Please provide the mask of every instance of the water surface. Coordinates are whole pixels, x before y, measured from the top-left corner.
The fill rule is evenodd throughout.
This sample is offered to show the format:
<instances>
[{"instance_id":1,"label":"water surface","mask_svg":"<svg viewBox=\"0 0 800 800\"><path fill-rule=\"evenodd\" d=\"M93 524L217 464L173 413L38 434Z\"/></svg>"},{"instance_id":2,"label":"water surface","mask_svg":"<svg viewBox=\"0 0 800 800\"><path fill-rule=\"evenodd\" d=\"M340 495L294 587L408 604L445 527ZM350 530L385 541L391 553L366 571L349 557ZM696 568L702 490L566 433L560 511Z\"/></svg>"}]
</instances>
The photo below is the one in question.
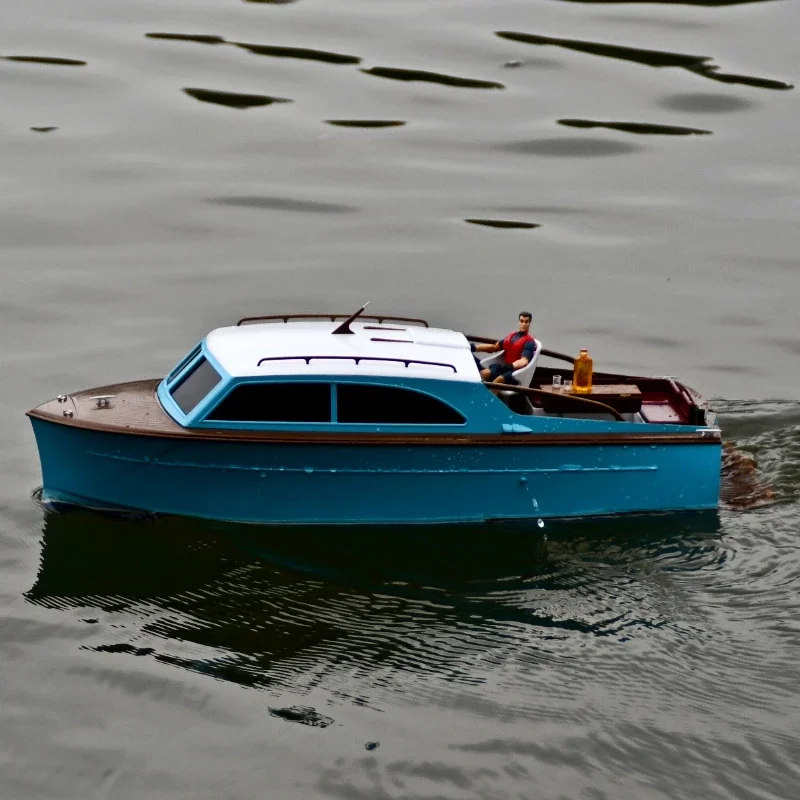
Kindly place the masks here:
<instances>
[{"instance_id":1,"label":"water surface","mask_svg":"<svg viewBox=\"0 0 800 800\"><path fill-rule=\"evenodd\" d=\"M0 361L4 391L0 503L1 796L12 798L377 798L786 799L799 781L798 626L800 447L797 92L799 10L794 3L703 0L669 3L494 0L490 3L212 1L115 6L93 0L33 1L6 13L0 70L3 80L0 223ZM405 314L480 335L502 336L525 307L544 346L570 353L587 346L600 369L675 375L716 400L725 436L753 455L776 500L747 512L723 505L719 514L460 530L246 531L182 520L113 520L89 514L47 515L30 496L41 478L25 410L61 392L163 373L208 330L247 315L355 310L368 299L377 313Z\"/></svg>"}]
</instances>

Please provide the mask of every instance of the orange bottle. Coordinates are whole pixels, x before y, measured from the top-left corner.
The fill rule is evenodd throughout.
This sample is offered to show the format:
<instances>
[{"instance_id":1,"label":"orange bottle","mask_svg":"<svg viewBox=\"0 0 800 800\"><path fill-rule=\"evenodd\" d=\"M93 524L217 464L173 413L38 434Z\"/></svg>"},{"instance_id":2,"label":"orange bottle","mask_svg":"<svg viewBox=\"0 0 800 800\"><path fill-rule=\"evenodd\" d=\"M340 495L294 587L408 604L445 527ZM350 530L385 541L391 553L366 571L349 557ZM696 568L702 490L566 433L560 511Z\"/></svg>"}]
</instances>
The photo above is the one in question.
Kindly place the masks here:
<instances>
[{"instance_id":1,"label":"orange bottle","mask_svg":"<svg viewBox=\"0 0 800 800\"><path fill-rule=\"evenodd\" d=\"M573 386L573 392L581 394L586 394L591 393L592 385L592 378L593 360L589 357L587 349L581 349L579 355L574 361Z\"/></svg>"}]
</instances>

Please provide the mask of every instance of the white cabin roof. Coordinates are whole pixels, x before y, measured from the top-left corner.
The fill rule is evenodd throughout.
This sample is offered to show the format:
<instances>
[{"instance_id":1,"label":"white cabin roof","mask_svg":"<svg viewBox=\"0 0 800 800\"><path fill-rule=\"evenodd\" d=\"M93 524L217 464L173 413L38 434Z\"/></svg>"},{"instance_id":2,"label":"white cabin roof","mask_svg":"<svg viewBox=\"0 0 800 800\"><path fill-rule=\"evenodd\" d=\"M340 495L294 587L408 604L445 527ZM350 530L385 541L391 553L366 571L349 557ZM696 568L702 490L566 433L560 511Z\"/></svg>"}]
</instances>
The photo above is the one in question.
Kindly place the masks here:
<instances>
[{"instance_id":1,"label":"white cabin roof","mask_svg":"<svg viewBox=\"0 0 800 800\"><path fill-rule=\"evenodd\" d=\"M335 334L331 332L342 322L318 321L314 320L252 324L219 328L208 334L205 344L212 355L228 373L235 377L275 375L358 375L429 378L448 380L479 382L480 376L467 340L463 333L445 329L424 327L399 323L353 322L349 325L354 334Z\"/></svg>"}]
</instances>

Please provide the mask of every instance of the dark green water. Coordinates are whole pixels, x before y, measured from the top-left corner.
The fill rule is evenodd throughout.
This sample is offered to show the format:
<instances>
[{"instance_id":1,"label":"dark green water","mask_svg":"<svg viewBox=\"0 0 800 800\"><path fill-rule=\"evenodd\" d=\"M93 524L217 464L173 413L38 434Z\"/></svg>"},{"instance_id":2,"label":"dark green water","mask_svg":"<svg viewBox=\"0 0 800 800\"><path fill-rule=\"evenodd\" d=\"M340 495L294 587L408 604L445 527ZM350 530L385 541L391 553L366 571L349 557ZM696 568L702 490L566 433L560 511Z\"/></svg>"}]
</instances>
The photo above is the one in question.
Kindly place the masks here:
<instances>
[{"instance_id":1,"label":"dark green water","mask_svg":"<svg viewBox=\"0 0 800 800\"><path fill-rule=\"evenodd\" d=\"M694 800L792 798L800 781L800 545L800 268L798 264L798 8L792 2L414 2L410 0L108 4L90 0L33 1L6 11L0 55L0 367L4 412L0 421L0 797L18 800L77 798L232 798ZM253 313L352 311L367 299L378 312L405 314L480 335L503 335L525 306L545 347L568 352L587 346L599 369L676 375L717 401L725 436L755 455L777 502L746 512L722 507L720 514L451 530L258 530L174 520L120 521L84 513L45 514L31 497L41 478L25 410L61 392L164 373L207 330Z\"/></svg>"}]
</instances>

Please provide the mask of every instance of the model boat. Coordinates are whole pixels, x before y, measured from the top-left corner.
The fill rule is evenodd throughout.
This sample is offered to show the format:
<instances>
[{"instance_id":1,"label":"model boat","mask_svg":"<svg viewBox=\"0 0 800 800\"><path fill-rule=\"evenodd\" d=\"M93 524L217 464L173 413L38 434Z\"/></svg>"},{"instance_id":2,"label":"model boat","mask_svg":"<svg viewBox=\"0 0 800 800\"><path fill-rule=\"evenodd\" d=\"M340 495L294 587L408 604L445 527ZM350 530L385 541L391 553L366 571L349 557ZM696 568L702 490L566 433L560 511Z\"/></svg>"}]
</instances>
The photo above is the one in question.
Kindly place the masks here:
<instances>
[{"instance_id":1,"label":"model boat","mask_svg":"<svg viewBox=\"0 0 800 800\"><path fill-rule=\"evenodd\" d=\"M162 379L132 381L62 395L29 411L41 459L43 500L49 504L182 515L245 523L308 524L450 523L716 509L720 490L721 434L706 400L671 377L641 377L595 372L591 393L577 396L553 387L554 375L572 376L572 357L544 349L539 341L516 386L483 382L470 344L494 340L434 326L414 318L364 315L364 308L351 315L283 315L247 318L209 333Z\"/></svg>"}]
</instances>

